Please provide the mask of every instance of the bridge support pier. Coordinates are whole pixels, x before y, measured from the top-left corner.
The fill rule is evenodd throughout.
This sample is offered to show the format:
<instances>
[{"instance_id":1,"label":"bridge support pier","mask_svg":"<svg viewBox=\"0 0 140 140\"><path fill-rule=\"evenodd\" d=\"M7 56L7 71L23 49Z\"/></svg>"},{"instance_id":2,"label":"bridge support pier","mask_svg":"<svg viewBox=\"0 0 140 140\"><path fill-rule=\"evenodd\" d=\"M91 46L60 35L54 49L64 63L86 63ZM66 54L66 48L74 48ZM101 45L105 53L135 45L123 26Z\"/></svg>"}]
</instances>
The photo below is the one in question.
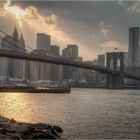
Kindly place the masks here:
<instances>
[{"instance_id":1,"label":"bridge support pier","mask_svg":"<svg viewBox=\"0 0 140 140\"><path fill-rule=\"evenodd\" d=\"M124 78L123 74L109 74L107 75L106 88L109 89L123 89L124 87Z\"/></svg>"},{"instance_id":2,"label":"bridge support pier","mask_svg":"<svg viewBox=\"0 0 140 140\"><path fill-rule=\"evenodd\" d=\"M118 73L109 73L107 74L106 85L107 89L123 89L124 87L124 74L123 69L124 71L123 67L124 69L124 53L122 52L110 52L112 53L108 53L106 54L107 58L106 64L107 68L109 68L115 71L118 71Z\"/></svg>"}]
</instances>

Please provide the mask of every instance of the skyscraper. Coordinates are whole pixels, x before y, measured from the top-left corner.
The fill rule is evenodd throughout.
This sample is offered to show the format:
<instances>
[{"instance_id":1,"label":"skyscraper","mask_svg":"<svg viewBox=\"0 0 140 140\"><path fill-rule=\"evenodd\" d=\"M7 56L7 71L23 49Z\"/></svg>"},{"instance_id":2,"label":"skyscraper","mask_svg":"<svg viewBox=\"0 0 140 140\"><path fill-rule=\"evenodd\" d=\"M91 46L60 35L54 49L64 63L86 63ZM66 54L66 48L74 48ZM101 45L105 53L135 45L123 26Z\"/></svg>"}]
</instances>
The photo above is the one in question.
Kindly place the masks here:
<instances>
[{"instance_id":1,"label":"skyscraper","mask_svg":"<svg viewBox=\"0 0 140 140\"><path fill-rule=\"evenodd\" d=\"M51 65L51 80L56 81L60 80L59 79L59 75L62 73L59 73L59 69L61 69L60 65L52 64ZM60 56L59 53L60 49L59 46L55 45L51 45L50 50L50 52L51 56L55 57L59 57Z\"/></svg>"},{"instance_id":2,"label":"skyscraper","mask_svg":"<svg viewBox=\"0 0 140 140\"><path fill-rule=\"evenodd\" d=\"M28 78L26 76L26 70L28 69L26 63L29 63L25 60L21 60L19 61L20 65L19 72L22 78L24 79ZM25 42L22 32L21 35L19 39L19 43L18 48L19 46L20 51L25 52L26 52L25 43Z\"/></svg>"},{"instance_id":3,"label":"skyscraper","mask_svg":"<svg viewBox=\"0 0 140 140\"><path fill-rule=\"evenodd\" d=\"M98 60L98 65L104 67L105 67L105 55L104 54L100 54L99 53L98 58L97 62ZM105 80L105 75L98 72L95 72L95 81L96 81L100 82Z\"/></svg>"},{"instance_id":4,"label":"skyscraper","mask_svg":"<svg viewBox=\"0 0 140 140\"><path fill-rule=\"evenodd\" d=\"M34 81L39 80L50 80L51 75L50 72L51 71L50 68L50 64L46 63L36 62L31 62L30 65L30 71L32 71L32 73L30 73L30 79ZM50 55L50 36L46 34L42 33L38 33L37 36L37 40L36 45L37 43L37 49L32 52L33 53L37 53L41 55Z\"/></svg>"},{"instance_id":5,"label":"skyscraper","mask_svg":"<svg viewBox=\"0 0 140 140\"><path fill-rule=\"evenodd\" d=\"M4 75L8 77L10 73L11 76L13 73L13 63L9 63L9 61L12 59L8 58L1 58L1 74L0 75L3 76L4 76ZM12 42L13 44L13 38L11 36L7 35L1 39L1 49L6 50L10 50L10 48L13 48ZM9 67L10 64L11 67ZM11 43L11 47L10 45Z\"/></svg>"},{"instance_id":6,"label":"skyscraper","mask_svg":"<svg viewBox=\"0 0 140 140\"><path fill-rule=\"evenodd\" d=\"M139 39L139 27L133 27L129 29L129 49L128 54L129 52L128 56L129 54L129 66L132 67L137 66L135 67L140 66L140 59L139 58L140 54Z\"/></svg>"},{"instance_id":7,"label":"skyscraper","mask_svg":"<svg viewBox=\"0 0 140 140\"><path fill-rule=\"evenodd\" d=\"M68 44L67 46L68 56L67 57L74 61L78 59L78 46L74 44Z\"/></svg>"},{"instance_id":8,"label":"skyscraper","mask_svg":"<svg viewBox=\"0 0 140 140\"><path fill-rule=\"evenodd\" d=\"M38 33L37 36L37 49L41 55L42 54L49 55L50 53L50 47L51 39L49 35L42 33ZM49 80L51 79L50 76L51 78L50 74L51 76L50 72L51 72L50 68L50 64L46 63L39 63L39 80Z\"/></svg>"},{"instance_id":9,"label":"skyscraper","mask_svg":"<svg viewBox=\"0 0 140 140\"><path fill-rule=\"evenodd\" d=\"M50 36L46 34L42 33L38 33L37 36L37 49L49 51L50 49Z\"/></svg>"},{"instance_id":10,"label":"skyscraper","mask_svg":"<svg viewBox=\"0 0 140 140\"><path fill-rule=\"evenodd\" d=\"M78 57L78 46L75 44L68 44L66 48L64 50L63 48L62 54L63 58L73 61L77 61ZM78 69L73 67L63 66L63 78L66 79L71 79L73 76L73 72L78 70Z\"/></svg>"},{"instance_id":11,"label":"skyscraper","mask_svg":"<svg viewBox=\"0 0 140 140\"><path fill-rule=\"evenodd\" d=\"M98 65L101 66L105 66L105 55L103 54L99 54L98 57Z\"/></svg>"},{"instance_id":12,"label":"skyscraper","mask_svg":"<svg viewBox=\"0 0 140 140\"><path fill-rule=\"evenodd\" d=\"M25 79L25 61L23 60L14 59L10 59L9 63L12 63L13 67L13 74L10 76L13 78ZM14 48L17 53L20 52L25 52L25 41L23 37L22 32L20 37L16 28L15 28L13 32L13 44L15 48ZM9 68L10 70L12 66L10 66L11 64L8 65L11 67Z\"/></svg>"},{"instance_id":13,"label":"skyscraper","mask_svg":"<svg viewBox=\"0 0 140 140\"><path fill-rule=\"evenodd\" d=\"M18 71L17 73L18 69L18 67L17 69L16 64L18 64L19 60L16 61L16 59L8 58L8 77L13 78L17 77L15 78L17 78ZM18 44L17 39L18 41L18 34L16 26L12 34L12 43L11 41L12 46L11 44L12 48L10 46L11 50L18 51Z\"/></svg>"},{"instance_id":14,"label":"skyscraper","mask_svg":"<svg viewBox=\"0 0 140 140\"><path fill-rule=\"evenodd\" d=\"M16 52L23 50L25 53L25 42L22 34L20 38L19 37L16 27L13 32L12 36L6 35L6 36L2 38L1 43L1 49L7 50L18 51ZM13 78L21 78L21 80L24 76L23 60L19 60L10 58L4 58L3 61L5 64L3 66L4 70L7 74L8 77Z\"/></svg>"}]
</instances>

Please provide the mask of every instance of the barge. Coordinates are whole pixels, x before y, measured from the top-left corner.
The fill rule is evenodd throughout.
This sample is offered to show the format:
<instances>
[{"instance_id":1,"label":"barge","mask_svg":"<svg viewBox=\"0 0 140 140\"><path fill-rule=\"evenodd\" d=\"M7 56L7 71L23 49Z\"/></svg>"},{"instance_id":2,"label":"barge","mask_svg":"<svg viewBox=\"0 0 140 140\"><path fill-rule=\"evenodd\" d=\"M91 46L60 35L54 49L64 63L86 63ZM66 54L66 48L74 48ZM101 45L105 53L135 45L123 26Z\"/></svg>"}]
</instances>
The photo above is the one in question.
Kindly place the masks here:
<instances>
[{"instance_id":1,"label":"barge","mask_svg":"<svg viewBox=\"0 0 140 140\"><path fill-rule=\"evenodd\" d=\"M71 89L72 88L66 87L39 87L25 86L0 86L0 92L18 92L33 93L70 93Z\"/></svg>"}]
</instances>

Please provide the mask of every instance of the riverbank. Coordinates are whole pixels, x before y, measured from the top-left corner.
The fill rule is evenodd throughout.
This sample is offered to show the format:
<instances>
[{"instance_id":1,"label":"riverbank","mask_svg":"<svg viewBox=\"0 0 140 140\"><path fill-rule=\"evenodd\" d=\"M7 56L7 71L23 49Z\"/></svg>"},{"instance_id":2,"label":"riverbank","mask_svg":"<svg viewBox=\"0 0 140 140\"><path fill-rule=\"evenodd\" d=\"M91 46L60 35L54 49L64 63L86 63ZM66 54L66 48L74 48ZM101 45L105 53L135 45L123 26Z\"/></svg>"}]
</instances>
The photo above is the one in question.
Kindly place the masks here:
<instances>
[{"instance_id":1,"label":"riverbank","mask_svg":"<svg viewBox=\"0 0 140 140\"><path fill-rule=\"evenodd\" d=\"M61 137L62 132L63 134L63 129L57 126L47 125L49 124L37 123L39 124L24 123L18 122L13 119L10 120L10 119L0 116L0 139L60 139Z\"/></svg>"}]
</instances>

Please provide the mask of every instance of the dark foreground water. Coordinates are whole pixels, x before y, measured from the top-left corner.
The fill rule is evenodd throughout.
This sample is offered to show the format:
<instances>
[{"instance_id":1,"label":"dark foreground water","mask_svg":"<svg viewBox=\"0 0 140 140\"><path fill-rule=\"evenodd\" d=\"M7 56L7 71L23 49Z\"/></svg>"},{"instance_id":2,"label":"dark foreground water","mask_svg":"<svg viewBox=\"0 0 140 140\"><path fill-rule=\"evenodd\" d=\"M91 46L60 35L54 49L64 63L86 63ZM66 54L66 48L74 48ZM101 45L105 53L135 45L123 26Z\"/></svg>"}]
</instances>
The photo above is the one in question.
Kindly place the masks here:
<instances>
[{"instance_id":1,"label":"dark foreground water","mask_svg":"<svg viewBox=\"0 0 140 140\"><path fill-rule=\"evenodd\" d=\"M133 138L140 139L140 90L125 90L119 91L95 89L72 89L72 94L37 94L15 93L0 93L0 114L6 117L16 119L17 121L36 122L41 122L59 125L64 129L64 133L63 137L66 138L108 138L106 139L113 138Z\"/></svg>"}]
</instances>

